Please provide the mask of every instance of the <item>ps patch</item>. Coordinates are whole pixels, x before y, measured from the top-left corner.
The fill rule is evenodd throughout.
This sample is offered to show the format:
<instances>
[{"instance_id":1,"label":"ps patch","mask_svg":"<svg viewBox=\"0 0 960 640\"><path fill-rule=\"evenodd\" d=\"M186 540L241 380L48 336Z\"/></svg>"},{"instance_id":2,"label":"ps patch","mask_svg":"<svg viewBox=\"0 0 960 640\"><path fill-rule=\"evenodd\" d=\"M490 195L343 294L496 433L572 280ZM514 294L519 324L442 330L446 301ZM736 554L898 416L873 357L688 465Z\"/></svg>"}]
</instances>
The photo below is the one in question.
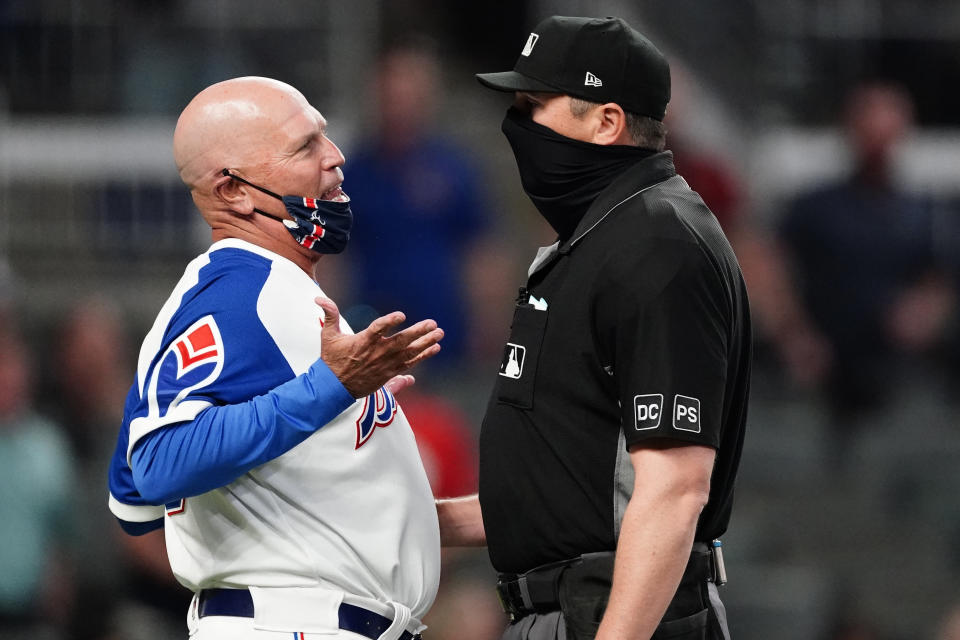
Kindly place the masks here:
<instances>
[{"instance_id":1,"label":"ps patch","mask_svg":"<svg viewBox=\"0 0 960 640\"><path fill-rule=\"evenodd\" d=\"M649 430L658 428L662 414L663 398L663 394L647 394L645 395L636 395L634 399L634 406L635 426L636 430Z\"/></svg>"},{"instance_id":2,"label":"ps patch","mask_svg":"<svg viewBox=\"0 0 960 640\"><path fill-rule=\"evenodd\" d=\"M678 394L675 396L673 416L673 425L675 429L688 432L699 433L701 429L700 422L700 403L699 399Z\"/></svg>"}]
</instances>

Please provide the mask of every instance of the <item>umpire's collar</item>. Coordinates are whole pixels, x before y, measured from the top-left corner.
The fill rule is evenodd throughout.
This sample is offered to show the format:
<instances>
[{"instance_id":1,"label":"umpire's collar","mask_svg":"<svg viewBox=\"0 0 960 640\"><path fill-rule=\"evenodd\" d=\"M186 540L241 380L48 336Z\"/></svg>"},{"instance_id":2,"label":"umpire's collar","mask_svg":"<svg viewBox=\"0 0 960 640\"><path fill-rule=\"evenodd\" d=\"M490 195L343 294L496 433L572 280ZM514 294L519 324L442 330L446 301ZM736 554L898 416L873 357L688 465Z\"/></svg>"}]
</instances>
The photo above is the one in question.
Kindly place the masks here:
<instances>
[{"instance_id":1,"label":"umpire's collar","mask_svg":"<svg viewBox=\"0 0 960 640\"><path fill-rule=\"evenodd\" d=\"M578 242L618 206L647 189L676 175L672 152L664 151L645 158L629 168L604 189L590 206L574 232L569 239L559 245L559 253L564 254L569 253Z\"/></svg>"},{"instance_id":2,"label":"umpire's collar","mask_svg":"<svg viewBox=\"0 0 960 640\"><path fill-rule=\"evenodd\" d=\"M528 270L528 276L539 270L558 255L568 254L578 242L619 206L647 189L676 175L672 152L664 151L645 158L626 170L601 192L590 206L571 237L563 243L558 242L546 247L541 247Z\"/></svg>"}]
</instances>

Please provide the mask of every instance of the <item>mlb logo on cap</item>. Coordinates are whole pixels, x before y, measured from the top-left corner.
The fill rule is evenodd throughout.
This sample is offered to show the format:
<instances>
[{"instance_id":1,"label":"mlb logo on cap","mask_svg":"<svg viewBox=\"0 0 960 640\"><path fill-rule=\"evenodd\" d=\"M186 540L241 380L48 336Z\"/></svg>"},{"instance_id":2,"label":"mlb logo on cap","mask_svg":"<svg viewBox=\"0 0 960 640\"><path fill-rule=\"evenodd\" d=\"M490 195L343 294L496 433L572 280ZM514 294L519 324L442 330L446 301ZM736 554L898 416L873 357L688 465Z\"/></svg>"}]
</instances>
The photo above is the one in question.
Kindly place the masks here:
<instances>
[{"instance_id":1,"label":"mlb logo on cap","mask_svg":"<svg viewBox=\"0 0 960 640\"><path fill-rule=\"evenodd\" d=\"M539 37L539 35L535 33L531 33L521 53L522 56L529 56L532 52L535 45Z\"/></svg>"}]
</instances>

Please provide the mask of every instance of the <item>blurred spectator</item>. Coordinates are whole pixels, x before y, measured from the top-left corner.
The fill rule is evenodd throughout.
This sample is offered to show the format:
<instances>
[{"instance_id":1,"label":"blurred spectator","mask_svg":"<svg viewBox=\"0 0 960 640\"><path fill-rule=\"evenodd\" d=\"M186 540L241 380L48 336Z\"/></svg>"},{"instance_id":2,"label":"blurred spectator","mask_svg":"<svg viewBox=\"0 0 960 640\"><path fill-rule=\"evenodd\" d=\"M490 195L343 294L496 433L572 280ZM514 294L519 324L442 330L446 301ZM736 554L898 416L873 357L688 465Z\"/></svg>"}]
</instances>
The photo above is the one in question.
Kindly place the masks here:
<instances>
[{"instance_id":1,"label":"blurred spectator","mask_svg":"<svg viewBox=\"0 0 960 640\"><path fill-rule=\"evenodd\" d=\"M758 335L757 357L762 360L764 347L771 347L789 382L797 387L805 389L815 388L821 384L830 366L831 358L830 347L812 324L793 284L791 275L775 240L765 231L746 224L733 229L728 235L740 262L749 293L754 320Z\"/></svg>"},{"instance_id":2,"label":"blurred spectator","mask_svg":"<svg viewBox=\"0 0 960 640\"><path fill-rule=\"evenodd\" d=\"M460 549L458 555L444 555L444 565L437 597L433 606L423 620L429 626L423 637L434 640L499 640L509 620L499 604L495 590L490 586L496 582L496 575L490 566L486 551L478 549Z\"/></svg>"},{"instance_id":3,"label":"blurred spectator","mask_svg":"<svg viewBox=\"0 0 960 640\"><path fill-rule=\"evenodd\" d=\"M424 466L435 497L454 497L478 492L476 431L462 410L439 397L413 389L404 390L400 403L413 429ZM460 640L499 640L506 620L491 585L496 579L485 549L442 548L441 582L436 600L424 621L430 627L425 637L441 639L456 638Z\"/></svg>"},{"instance_id":4,"label":"blurred spectator","mask_svg":"<svg viewBox=\"0 0 960 640\"><path fill-rule=\"evenodd\" d=\"M58 327L50 370L55 377L57 404L61 412L60 420L69 432L75 449L81 459L103 463L109 460L115 441L116 426L122 418L123 404L129 385L127 373L134 357L119 310L105 298L92 297L80 301L67 311ZM102 494L102 468L99 468L97 486Z\"/></svg>"},{"instance_id":5,"label":"blurred spectator","mask_svg":"<svg viewBox=\"0 0 960 640\"><path fill-rule=\"evenodd\" d=\"M347 155L345 186L354 201L356 215L350 250L358 283L351 289L364 292L367 298L355 302L371 305L378 314L399 308L410 318L433 318L446 330L439 361L449 363L465 356L469 345L471 294L465 283L474 247L485 232L487 211L481 197L482 183L472 157L436 127L437 113L442 109L441 70L438 58L426 42L414 42L392 47L381 56L375 82L378 127L375 135ZM345 313L357 329L365 324L355 311ZM367 322L376 316L370 310Z\"/></svg>"},{"instance_id":6,"label":"blurred spectator","mask_svg":"<svg viewBox=\"0 0 960 640\"><path fill-rule=\"evenodd\" d=\"M11 268L4 257L0 254L0 328L10 321L10 316L15 303L16 287L16 281Z\"/></svg>"},{"instance_id":7,"label":"blurred spectator","mask_svg":"<svg viewBox=\"0 0 960 640\"><path fill-rule=\"evenodd\" d=\"M931 199L901 191L894 183L891 167L893 154L912 124L913 109L910 97L898 87L886 84L866 84L855 89L848 100L844 122L854 164L850 176L797 197L780 226L780 237L787 248L805 310L830 349L828 397L837 419L847 418L866 409L879 409L890 399L904 367L940 341L953 301L934 254L934 208Z\"/></svg>"},{"instance_id":8,"label":"blurred spectator","mask_svg":"<svg viewBox=\"0 0 960 640\"><path fill-rule=\"evenodd\" d=\"M490 585L496 580L485 549L445 547L442 551L441 581L436 600L424 620L429 628L424 637L440 640L499 640L506 622L506 618ZM415 388L405 390L399 402L412 427L434 497L453 497L477 493L477 463L476 430L462 410L446 400Z\"/></svg>"},{"instance_id":9,"label":"blurred spectator","mask_svg":"<svg viewBox=\"0 0 960 640\"><path fill-rule=\"evenodd\" d=\"M741 178L732 160L734 151L722 145L727 153L710 152L702 124L699 129L692 124L709 119L697 110L708 101L703 95L695 96L701 89L692 73L683 64L671 64L672 94L665 121L668 131L668 147L673 154L677 171L700 196L717 218L737 254L749 292L758 341L755 347L759 352L767 345L772 346L789 380L800 387L812 387L823 376L829 357L825 343L812 328L800 303L775 242L751 217ZM710 135L716 136L725 130L727 139L737 139L732 122L714 116Z\"/></svg>"},{"instance_id":10,"label":"blurred spectator","mask_svg":"<svg viewBox=\"0 0 960 640\"><path fill-rule=\"evenodd\" d=\"M960 640L960 604L956 604L947 611L940 623L934 640Z\"/></svg>"},{"instance_id":11,"label":"blurred spectator","mask_svg":"<svg viewBox=\"0 0 960 640\"><path fill-rule=\"evenodd\" d=\"M477 471L478 459L474 434L476 431L462 411L452 404L438 397L411 389L403 392L400 403L413 429L423 463L435 497L455 497L477 493Z\"/></svg>"},{"instance_id":12,"label":"blurred spectator","mask_svg":"<svg viewBox=\"0 0 960 640\"><path fill-rule=\"evenodd\" d=\"M115 432L120 421L129 384L128 373L135 355L128 340L127 328L119 309L108 300L95 296L79 301L68 309L56 331L50 365L61 422L65 425L73 443L78 465L75 482L77 489L78 534L75 546L83 551L77 559L78 579L87 587L79 593L75 617L71 625L71 637L76 640L99 639L105 633L131 640L149 637L172 637L180 632L188 600L169 569L162 535L135 538L120 533L106 507L102 475L115 446Z\"/></svg>"},{"instance_id":13,"label":"blurred spectator","mask_svg":"<svg viewBox=\"0 0 960 640\"><path fill-rule=\"evenodd\" d=\"M721 154L708 150L709 146L693 123L705 118L699 110L709 100L703 99L701 87L689 69L681 63L671 61L671 97L664 120L668 133L668 149L673 153L675 166L679 175L683 176L692 189L698 193L727 232L741 221L745 212L745 200L739 175L731 162L732 150L726 149L727 153ZM723 118L714 118L717 128L729 131L734 125Z\"/></svg>"},{"instance_id":14,"label":"blurred spectator","mask_svg":"<svg viewBox=\"0 0 960 640\"><path fill-rule=\"evenodd\" d=\"M856 621L851 620L839 622L829 635L828 640L883 640L887 637L882 635L878 629L873 625L863 621Z\"/></svg>"},{"instance_id":15,"label":"blurred spectator","mask_svg":"<svg viewBox=\"0 0 960 640\"><path fill-rule=\"evenodd\" d=\"M668 124L669 128L669 148L673 153L676 170L701 197L717 218L724 230L728 231L737 223L743 208L743 201L739 181L729 166L721 159L699 149L695 141L684 136L682 129L676 129L676 120L670 120Z\"/></svg>"},{"instance_id":16,"label":"blurred spectator","mask_svg":"<svg viewBox=\"0 0 960 640\"><path fill-rule=\"evenodd\" d=\"M71 488L75 478L70 459L69 445L57 425L37 414L32 408L33 364L29 349L12 323L0 327L0 636L7 640L26 638L61 638L72 607L74 582L67 552L72 543Z\"/></svg>"}]
</instances>

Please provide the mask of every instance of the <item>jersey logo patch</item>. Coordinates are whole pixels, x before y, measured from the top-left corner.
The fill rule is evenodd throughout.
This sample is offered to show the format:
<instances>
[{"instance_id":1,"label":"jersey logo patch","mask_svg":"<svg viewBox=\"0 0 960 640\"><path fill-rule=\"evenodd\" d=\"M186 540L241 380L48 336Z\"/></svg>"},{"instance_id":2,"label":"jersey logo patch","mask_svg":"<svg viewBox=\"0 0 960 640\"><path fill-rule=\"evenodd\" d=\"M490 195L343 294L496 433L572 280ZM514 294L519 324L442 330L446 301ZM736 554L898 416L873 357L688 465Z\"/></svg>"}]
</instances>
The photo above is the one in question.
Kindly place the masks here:
<instances>
[{"instance_id":1,"label":"jersey logo patch","mask_svg":"<svg viewBox=\"0 0 960 640\"><path fill-rule=\"evenodd\" d=\"M383 386L374 393L365 398L363 410L356 422L357 434L355 449L359 449L372 435L376 427L385 427L392 423L397 410L397 403L391 392Z\"/></svg>"},{"instance_id":2,"label":"jersey logo patch","mask_svg":"<svg viewBox=\"0 0 960 640\"><path fill-rule=\"evenodd\" d=\"M510 378L519 379L522 374L526 350L524 346L512 343L507 343L500 368L499 375Z\"/></svg>"},{"instance_id":3,"label":"jersey logo patch","mask_svg":"<svg viewBox=\"0 0 960 640\"><path fill-rule=\"evenodd\" d=\"M678 394L675 396L673 416L673 425L675 429L689 432L698 433L701 431L700 420L700 403L699 399Z\"/></svg>"},{"instance_id":4,"label":"jersey logo patch","mask_svg":"<svg viewBox=\"0 0 960 640\"><path fill-rule=\"evenodd\" d=\"M188 371L214 359L219 355L220 351L213 329L214 325L212 316L201 323L190 328L185 334L175 341L173 346L178 362L177 379L181 378Z\"/></svg>"},{"instance_id":5,"label":"jersey logo patch","mask_svg":"<svg viewBox=\"0 0 960 640\"><path fill-rule=\"evenodd\" d=\"M636 430L649 430L658 428L661 420L663 403L663 394L647 394L645 395L636 395L634 399L634 408L635 426Z\"/></svg>"},{"instance_id":6,"label":"jersey logo patch","mask_svg":"<svg viewBox=\"0 0 960 640\"><path fill-rule=\"evenodd\" d=\"M175 339L154 366L148 391L149 415L159 417L164 416L178 406L191 392L204 387L215 381L222 371L225 362L223 341L218 327L212 315L208 315L197 321Z\"/></svg>"}]
</instances>

